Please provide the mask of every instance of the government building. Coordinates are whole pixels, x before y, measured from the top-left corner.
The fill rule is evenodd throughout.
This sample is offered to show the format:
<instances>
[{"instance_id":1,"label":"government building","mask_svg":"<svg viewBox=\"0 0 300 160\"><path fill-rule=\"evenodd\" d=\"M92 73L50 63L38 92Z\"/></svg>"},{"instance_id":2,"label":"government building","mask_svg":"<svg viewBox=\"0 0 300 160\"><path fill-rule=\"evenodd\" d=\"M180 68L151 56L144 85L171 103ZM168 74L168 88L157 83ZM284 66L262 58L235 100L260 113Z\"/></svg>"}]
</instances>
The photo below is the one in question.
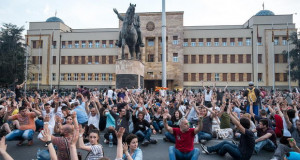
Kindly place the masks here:
<instances>
[{"instance_id":1,"label":"government building","mask_svg":"<svg viewBox=\"0 0 300 160\"><path fill-rule=\"evenodd\" d=\"M191 88L198 89L201 85L201 81L204 81L204 85L212 85L215 81L218 86L225 86L228 81L228 86L241 87L247 86L249 81L253 81L261 87L272 87L274 82L276 88L288 87L287 58L282 53L287 47L288 40L287 29L289 34L297 31L295 27L292 14L284 15L275 15L272 11L262 10L240 25L193 26L183 26L184 12L166 12L167 25L166 23L167 35L166 39L167 83L168 88ZM57 17L50 17L44 22L30 22L26 37L28 45L29 61L28 82L29 86L36 88L39 82L39 88L48 88L52 85L61 88L69 88L78 85L83 85L89 87L107 88L109 86L116 87L116 61L121 58L121 49L114 45L118 39L122 22L118 23L120 28L73 29ZM150 89L161 85L162 74L161 17L161 12L148 12L146 13L138 13L140 17L142 37L145 47L141 48L142 62L145 66L144 73L144 87ZM125 53L126 60L132 58L126 48ZM297 86L297 82L291 80L291 86Z\"/></svg>"}]
</instances>

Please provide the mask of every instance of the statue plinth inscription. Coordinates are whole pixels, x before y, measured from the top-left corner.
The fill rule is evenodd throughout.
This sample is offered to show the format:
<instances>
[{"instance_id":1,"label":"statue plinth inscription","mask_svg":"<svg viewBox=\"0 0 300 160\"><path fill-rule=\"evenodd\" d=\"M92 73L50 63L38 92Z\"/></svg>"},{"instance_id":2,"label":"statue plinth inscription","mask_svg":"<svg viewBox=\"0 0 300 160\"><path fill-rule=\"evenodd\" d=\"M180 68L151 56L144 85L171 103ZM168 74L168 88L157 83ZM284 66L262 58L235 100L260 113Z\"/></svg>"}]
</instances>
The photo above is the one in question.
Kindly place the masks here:
<instances>
[{"instance_id":1,"label":"statue plinth inscription","mask_svg":"<svg viewBox=\"0 0 300 160\"><path fill-rule=\"evenodd\" d=\"M116 88L126 88L124 87L130 88L134 88L132 87L139 88L143 88L144 86L144 64L138 60L117 60L116 63Z\"/></svg>"}]
</instances>

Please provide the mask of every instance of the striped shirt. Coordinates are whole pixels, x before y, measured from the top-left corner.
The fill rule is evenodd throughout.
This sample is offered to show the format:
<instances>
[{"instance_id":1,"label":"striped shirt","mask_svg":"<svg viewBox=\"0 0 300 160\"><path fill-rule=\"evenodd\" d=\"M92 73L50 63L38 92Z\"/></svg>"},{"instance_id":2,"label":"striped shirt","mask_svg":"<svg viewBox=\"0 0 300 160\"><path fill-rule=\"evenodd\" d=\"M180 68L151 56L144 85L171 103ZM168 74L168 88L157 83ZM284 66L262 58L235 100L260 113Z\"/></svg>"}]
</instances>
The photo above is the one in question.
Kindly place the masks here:
<instances>
[{"instance_id":1,"label":"striped shirt","mask_svg":"<svg viewBox=\"0 0 300 160\"><path fill-rule=\"evenodd\" d=\"M91 150L88 155L86 159L89 160L97 160L103 157L103 148L101 144L93 145L92 145L89 143L85 144L87 146L91 146Z\"/></svg>"}]
</instances>

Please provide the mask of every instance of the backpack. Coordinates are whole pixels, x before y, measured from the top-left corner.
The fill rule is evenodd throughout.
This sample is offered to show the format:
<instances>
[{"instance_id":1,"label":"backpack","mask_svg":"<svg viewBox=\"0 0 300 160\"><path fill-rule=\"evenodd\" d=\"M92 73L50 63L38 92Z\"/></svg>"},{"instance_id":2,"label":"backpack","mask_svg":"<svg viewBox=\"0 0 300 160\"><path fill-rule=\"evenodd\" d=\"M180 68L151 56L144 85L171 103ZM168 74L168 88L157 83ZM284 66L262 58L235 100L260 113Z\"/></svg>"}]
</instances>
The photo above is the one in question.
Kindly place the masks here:
<instances>
[{"instance_id":1,"label":"backpack","mask_svg":"<svg viewBox=\"0 0 300 160\"><path fill-rule=\"evenodd\" d=\"M255 92L255 88L251 89L247 88L248 92L248 101L252 100L250 101L255 102L256 102L257 98Z\"/></svg>"}]
</instances>

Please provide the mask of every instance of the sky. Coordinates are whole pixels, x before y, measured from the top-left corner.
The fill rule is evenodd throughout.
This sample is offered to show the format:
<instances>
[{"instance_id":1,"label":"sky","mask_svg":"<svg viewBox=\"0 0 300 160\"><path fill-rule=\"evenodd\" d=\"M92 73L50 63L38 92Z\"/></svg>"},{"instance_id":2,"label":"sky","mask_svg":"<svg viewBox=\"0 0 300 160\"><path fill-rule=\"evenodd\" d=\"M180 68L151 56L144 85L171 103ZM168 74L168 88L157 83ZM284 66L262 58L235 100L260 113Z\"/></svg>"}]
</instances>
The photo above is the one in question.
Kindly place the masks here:
<instances>
[{"instance_id":1,"label":"sky","mask_svg":"<svg viewBox=\"0 0 300 160\"><path fill-rule=\"evenodd\" d=\"M114 7L121 13L125 13L130 3L136 4L136 12L161 12L162 0L0 0L0 27L4 23L11 23L20 26L24 26L26 30L30 27L28 22L39 22L46 21L46 19L55 15L57 11L57 16L63 20L65 24L74 29L95 28L118 28L118 19L113 10ZM294 14L293 18L293 22L296 23L296 28L300 29L300 0L166 0L166 11L184 11L184 26L222 25L241 25L258 12L263 9L263 2L265 9L273 11L275 15L286 14Z\"/></svg>"}]
</instances>

